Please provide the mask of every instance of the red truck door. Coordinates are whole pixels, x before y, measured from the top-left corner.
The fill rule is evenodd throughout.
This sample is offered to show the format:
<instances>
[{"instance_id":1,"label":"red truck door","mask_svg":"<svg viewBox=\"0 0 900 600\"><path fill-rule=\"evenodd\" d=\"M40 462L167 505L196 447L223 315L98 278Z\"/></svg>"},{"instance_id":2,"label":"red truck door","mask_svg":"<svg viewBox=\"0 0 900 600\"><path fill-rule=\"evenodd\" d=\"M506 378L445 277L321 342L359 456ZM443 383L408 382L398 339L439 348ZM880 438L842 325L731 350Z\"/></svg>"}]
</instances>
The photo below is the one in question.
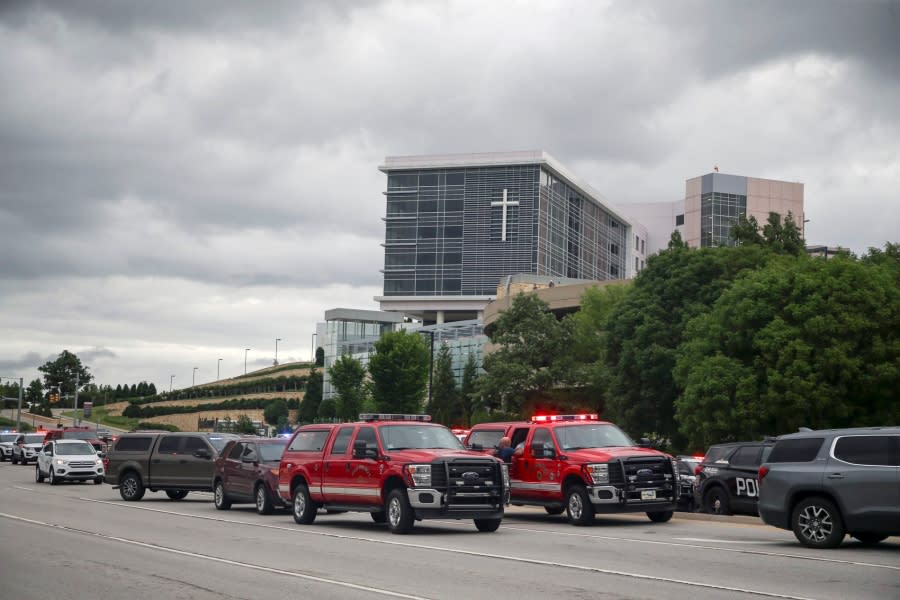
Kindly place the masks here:
<instances>
[{"instance_id":1,"label":"red truck door","mask_svg":"<svg viewBox=\"0 0 900 600\"><path fill-rule=\"evenodd\" d=\"M381 456L381 450L379 445L375 428L370 426L360 426L351 445L351 455L348 487L350 492L351 501L355 504L374 505L380 505L382 501L380 497L380 478L379 461L370 456L360 455L356 453L355 449L361 442L365 444L366 451L372 454L373 449L376 456Z\"/></svg>"},{"instance_id":2,"label":"red truck door","mask_svg":"<svg viewBox=\"0 0 900 600\"><path fill-rule=\"evenodd\" d=\"M542 454L535 454L534 445L541 444L547 449L556 449L549 428L540 427L534 429L531 436L527 439L523 454L515 460L516 470L515 495L522 498L542 500L551 500L554 492L559 489L558 474L558 462L555 451L552 458Z\"/></svg>"},{"instance_id":3,"label":"red truck door","mask_svg":"<svg viewBox=\"0 0 900 600\"><path fill-rule=\"evenodd\" d=\"M325 501L331 503L347 503L352 502L349 492L350 482L350 441L356 425L346 425L339 428L324 456L322 471L322 494Z\"/></svg>"}]
</instances>

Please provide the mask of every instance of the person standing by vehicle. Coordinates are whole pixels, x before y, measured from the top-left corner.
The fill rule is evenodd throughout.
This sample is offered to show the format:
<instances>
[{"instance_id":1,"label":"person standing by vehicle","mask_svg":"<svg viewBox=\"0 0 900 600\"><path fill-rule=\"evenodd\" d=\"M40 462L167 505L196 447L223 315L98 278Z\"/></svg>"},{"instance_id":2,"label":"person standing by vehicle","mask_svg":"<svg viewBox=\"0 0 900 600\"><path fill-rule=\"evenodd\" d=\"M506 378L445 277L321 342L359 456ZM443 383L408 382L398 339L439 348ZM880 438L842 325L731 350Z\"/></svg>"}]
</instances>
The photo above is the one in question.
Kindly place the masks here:
<instances>
[{"instance_id":1,"label":"person standing by vehicle","mask_svg":"<svg viewBox=\"0 0 900 600\"><path fill-rule=\"evenodd\" d=\"M499 440L497 450L494 454L506 463L511 463L514 450L511 446L511 438L504 436Z\"/></svg>"}]
</instances>

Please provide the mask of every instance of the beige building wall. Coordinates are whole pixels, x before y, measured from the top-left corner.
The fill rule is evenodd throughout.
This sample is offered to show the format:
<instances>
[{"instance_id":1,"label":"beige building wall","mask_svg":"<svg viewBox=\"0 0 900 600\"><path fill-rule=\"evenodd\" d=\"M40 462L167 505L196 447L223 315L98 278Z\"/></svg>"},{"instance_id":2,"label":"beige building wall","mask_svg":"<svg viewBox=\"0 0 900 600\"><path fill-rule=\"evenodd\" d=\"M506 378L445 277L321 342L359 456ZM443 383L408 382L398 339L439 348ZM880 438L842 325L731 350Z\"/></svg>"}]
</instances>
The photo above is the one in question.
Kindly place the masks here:
<instances>
[{"instance_id":1,"label":"beige building wall","mask_svg":"<svg viewBox=\"0 0 900 600\"><path fill-rule=\"evenodd\" d=\"M686 180L686 192L684 204L684 229L683 240L691 247L700 247L701 202L701 176Z\"/></svg>"},{"instance_id":2,"label":"beige building wall","mask_svg":"<svg viewBox=\"0 0 900 600\"><path fill-rule=\"evenodd\" d=\"M783 221L790 213L795 224L802 229L804 220L804 184L748 177L747 182L747 217L754 216L761 227L766 223L770 212L775 212L781 215Z\"/></svg>"}]
</instances>

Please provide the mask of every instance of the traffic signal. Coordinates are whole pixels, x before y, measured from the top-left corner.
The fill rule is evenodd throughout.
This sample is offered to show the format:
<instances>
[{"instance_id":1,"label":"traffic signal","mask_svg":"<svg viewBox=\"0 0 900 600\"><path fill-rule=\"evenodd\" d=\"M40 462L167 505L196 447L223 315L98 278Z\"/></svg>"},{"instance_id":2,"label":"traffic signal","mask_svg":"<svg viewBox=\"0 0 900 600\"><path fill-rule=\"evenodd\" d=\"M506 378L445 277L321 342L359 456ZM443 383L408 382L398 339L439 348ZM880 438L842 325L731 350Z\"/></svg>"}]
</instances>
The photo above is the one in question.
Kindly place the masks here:
<instances>
[{"instance_id":1,"label":"traffic signal","mask_svg":"<svg viewBox=\"0 0 900 600\"><path fill-rule=\"evenodd\" d=\"M59 402L59 393L57 392L51 392L49 398L49 400L51 404L55 404Z\"/></svg>"}]
</instances>

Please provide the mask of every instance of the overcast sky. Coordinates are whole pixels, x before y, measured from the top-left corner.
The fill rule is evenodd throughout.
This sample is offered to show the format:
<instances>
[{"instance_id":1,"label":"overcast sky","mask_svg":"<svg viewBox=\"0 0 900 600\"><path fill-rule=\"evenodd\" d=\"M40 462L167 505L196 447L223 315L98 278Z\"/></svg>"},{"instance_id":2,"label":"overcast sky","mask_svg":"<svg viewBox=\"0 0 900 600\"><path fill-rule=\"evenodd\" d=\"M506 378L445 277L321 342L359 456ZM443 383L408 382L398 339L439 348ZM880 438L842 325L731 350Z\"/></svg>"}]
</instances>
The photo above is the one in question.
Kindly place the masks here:
<instances>
[{"instance_id":1,"label":"overcast sky","mask_svg":"<svg viewBox=\"0 0 900 600\"><path fill-rule=\"evenodd\" d=\"M246 353L250 370L272 364L277 337L279 361L310 359L312 334L326 309L337 307L376 309L381 282L385 176L376 169L387 155L544 149L616 204L683 199L685 179L712 171L804 182L808 242L845 246L858 253L900 240L900 6L889 1L660 2L443 2L107 1L4 2L0 9L0 375L36 379L38 366L68 348L90 367L99 384L153 382L161 389L186 386L214 380L219 357L222 378L243 373Z\"/></svg>"}]
</instances>

